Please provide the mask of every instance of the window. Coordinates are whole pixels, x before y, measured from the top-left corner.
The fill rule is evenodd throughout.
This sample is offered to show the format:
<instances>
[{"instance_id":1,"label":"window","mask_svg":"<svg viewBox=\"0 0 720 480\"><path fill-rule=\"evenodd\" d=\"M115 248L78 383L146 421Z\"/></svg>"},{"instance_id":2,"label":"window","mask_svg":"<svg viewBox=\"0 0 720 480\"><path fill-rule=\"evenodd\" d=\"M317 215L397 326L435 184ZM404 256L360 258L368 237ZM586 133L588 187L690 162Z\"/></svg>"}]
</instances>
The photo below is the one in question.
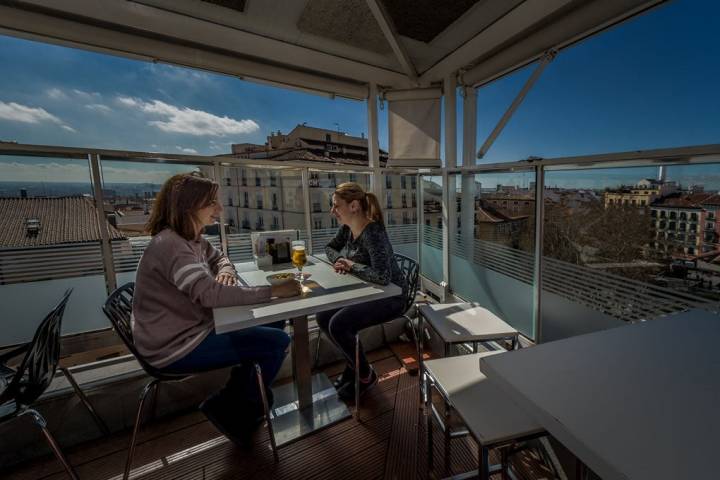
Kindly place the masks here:
<instances>
[{"instance_id":1,"label":"window","mask_svg":"<svg viewBox=\"0 0 720 480\"><path fill-rule=\"evenodd\" d=\"M407 197L406 193L403 192L401 198L402 209L403 208L407 208ZM402 178L404 178L403 176Z\"/></svg>"},{"instance_id":2,"label":"window","mask_svg":"<svg viewBox=\"0 0 720 480\"><path fill-rule=\"evenodd\" d=\"M671 211L669 214L669 218L671 219L675 219L677 215L678 214L674 211Z\"/></svg>"},{"instance_id":3,"label":"window","mask_svg":"<svg viewBox=\"0 0 720 480\"><path fill-rule=\"evenodd\" d=\"M331 217L331 227L334 228L338 228L338 222L336 218L335 217Z\"/></svg>"},{"instance_id":4,"label":"window","mask_svg":"<svg viewBox=\"0 0 720 480\"><path fill-rule=\"evenodd\" d=\"M386 176L386 187L387 189L391 189L392 187L392 177L390 176Z\"/></svg>"},{"instance_id":5,"label":"window","mask_svg":"<svg viewBox=\"0 0 720 480\"><path fill-rule=\"evenodd\" d=\"M413 208L416 208L417 206L417 199L416 195L413 194L411 197L412 205Z\"/></svg>"},{"instance_id":6,"label":"window","mask_svg":"<svg viewBox=\"0 0 720 480\"><path fill-rule=\"evenodd\" d=\"M224 177L225 185L226 186L231 186L231 179L227 177L225 179Z\"/></svg>"},{"instance_id":7,"label":"window","mask_svg":"<svg viewBox=\"0 0 720 480\"><path fill-rule=\"evenodd\" d=\"M442 218L438 218L437 221L437 228L442 229Z\"/></svg>"},{"instance_id":8,"label":"window","mask_svg":"<svg viewBox=\"0 0 720 480\"><path fill-rule=\"evenodd\" d=\"M697 213L691 213L690 216L690 220L697 223L698 217ZM709 218L713 218L711 217L709 216ZM712 214L712 212L709 213Z\"/></svg>"},{"instance_id":9,"label":"window","mask_svg":"<svg viewBox=\"0 0 720 480\"><path fill-rule=\"evenodd\" d=\"M264 225L264 219L262 215L263 214L258 214L257 221L257 228L259 229L263 227Z\"/></svg>"},{"instance_id":10,"label":"window","mask_svg":"<svg viewBox=\"0 0 720 480\"><path fill-rule=\"evenodd\" d=\"M323 228L322 221L321 219L315 219L314 222L314 229L319 230L320 230Z\"/></svg>"},{"instance_id":11,"label":"window","mask_svg":"<svg viewBox=\"0 0 720 480\"><path fill-rule=\"evenodd\" d=\"M256 200L256 208L259 209L263 209L263 199L261 194L258 194Z\"/></svg>"},{"instance_id":12,"label":"window","mask_svg":"<svg viewBox=\"0 0 720 480\"><path fill-rule=\"evenodd\" d=\"M666 212L665 210L661 210L660 213L660 218L666 218Z\"/></svg>"},{"instance_id":13,"label":"window","mask_svg":"<svg viewBox=\"0 0 720 480\"><path fill-rule=\"evenodd\" d=\"M257 175L256 173L255 182L255 186L261 186L261 180L258 173Z\"/></svg>"},{"instance_id":14,"label":"window","mask_svg":"<svg viewBox=\"0 0 720 480\"><path fill-rule=\"evenodd\" d=\"M247 186L247 182L246 173L244 169L242 169L241 172L241 185L243 186Z\"/></svg>"},{"instance_id":15,"label":"window","mask_svg":"<svg viewBox=\"0 0 720 480\"><path fill-rule=\"evenodd\" d=\"M273 216L272 228L275 229L279 229L279 219L277 216Z\"/></svg>"},{"instance_id":16,"label":"window","mask_svg":"<svg viewBox=\"0 0 720 480\"><path fill-rule=\"evenodd\" d=\"M273 193L272 196L272 209L274 210L278 210L277 193Z\"/></svg>"},{"instance_id":17,"label":"window","mask_svg":"<svg viewBox=\"0 0 720 480\"><path fill-rule=\"evenodd\" d=\"M407 180L406 176L401 176L401 187L402 189L406 189L407 187Z\"/></svg>"},{"instance_id":18,"label":"window","mask_svg":"<svg viewBox=\"0 0 720 480\"><path fill-rule=\"evenodd\" d=\"M272 187L276 187L277 185L277 179L275 174L271 172L270 177L270 186Z\"/></svg>"},{"instance_id":19,"label":"window","mask_svg":"<svg viewBox=\"0 0 720 480\"><path fill-rule=\"evenodd\" d=\"M349 182L357 182L357 175L353 173L350 173L349 176Z\"/></svg>"},{"instance_id":20,"label":"window","mask_svg":"<svg viewBox=\"0 0 720 480\"><path fill-rule=\"evenodd\" d=\"M391 192L387 192L386 195L386 208L390 209L393 208L392 205L392 194Z\"/></svg>"},{"instance_id":21,"label":"window","mask_svg":"<svg viewBox=\"0 0 720 480\"><path fill-rule=\"evenodd\" d=\"M328 143L332 141L331 134L326 134L325 137L325 141Z\"/></svg>"},{"instance_id":22,"label":"window","mask_svg":"<svg viewBox=\"0 0 720 480\"><path fill-rule=\"evenodd\" d=\"M415 176L411 177L411 189L416 190L417 188L417 177L413 177Z\"/></svg>"},{"instance_id":23,"label":"window","mask_svg":"<svg viewBox=\"0 0 720 480\"><path fill-rule=\"evenodd\" d=\"M652 218L656 218L657 216L657 210L651 210L651 216Z\"/></svg>"},{"instance_id":24,"label":"window","mask_svg":"<svg viewBox=\"0 0 720 480\"><path fill-rule=\"evenodd\" d=\"M337 186L336 175L334 172L330 172L332 173L328 173L328 177L330 185L333 188Z\"/></svg>"},{"instance_id":25,"label":"window","mask_svg":"<svg viewBox=\"0 0 720 480\"><path fill-rule=\"evenodd\" d=\"M233 206L233 199L232 197L228 197L227 201L227 205L231 207Z\"/></svg>"},{"instance_id":26,"label":"window","mask_svg":"<svg viewBox=\"0 0 720 480\"><path fill-rule=\"evenodd\" d=\"M244 193L243 191L244 201L244 208L249 208L249 194L246 190Z\"/></svg>"}]
</instances>

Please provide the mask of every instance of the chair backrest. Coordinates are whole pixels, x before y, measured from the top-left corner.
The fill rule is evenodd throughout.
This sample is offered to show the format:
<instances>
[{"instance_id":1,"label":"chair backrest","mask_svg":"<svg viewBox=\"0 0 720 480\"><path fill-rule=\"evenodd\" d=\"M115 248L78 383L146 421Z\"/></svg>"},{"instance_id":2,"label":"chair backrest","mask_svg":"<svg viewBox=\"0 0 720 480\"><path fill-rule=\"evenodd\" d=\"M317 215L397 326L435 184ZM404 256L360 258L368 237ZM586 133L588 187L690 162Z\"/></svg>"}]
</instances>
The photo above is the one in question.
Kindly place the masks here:
<instances>
[{"instance_id":1,"label":"chair backrest","mask_svg":"<svg viewBox=\"0 0 720 480\"><path fill-rule=\"evenodd\" d=\"M394 259L402 274L405 282L403 287L404 303L403 313L407 312L413 305L419 284L419 267L417 262L412 259L401 254L395 253L394 255Z\"/></svg>"},{"instance_id":2,"label":"chair backrest","mask_svg":"<svg viewBox=\"0 0 720 480\"><path fill-rule=\"evenodd\" d=\"M154 377L163 379L167 378L182 377L179 375L165 374L147 362L144 358L138 351L134 343L131 318L133 298L135 287L135 282L130 282L119 287L110 294L102 308L103 311L112 324L115 331L146 373Z\"/></svg>"},{"instance_id":3,"label":"chair backrest","mask_svg":"<svg viewBox=\"0 0 720 480\"><path fill-rule=\"evenodd\" d=\"M29 344L25 355L12 379L2 394L2 404L9 400L14 400L18 406L28 406L40 397L50 384L55 374L59 362L60 354L61 326L63 315L70 296L73 290L68 288L60 301L47 315L37 329L32 340Z\"/></svg>"},{"instance_id":4,"label":"chair backrest","mask_svg":"<svg viewBox=\"0 0 720 480\"><path fill-rule=\"evenodd\" d=\"M110 294L102 308L103 311L112 324L115 331L128 349L141 363L144 368L142 357L137 350L134 343L132 331L132 322L131 318L132 312L132 305L135 286L134 282L130 282L119 287Z\"/></svg>"}]
</instances>

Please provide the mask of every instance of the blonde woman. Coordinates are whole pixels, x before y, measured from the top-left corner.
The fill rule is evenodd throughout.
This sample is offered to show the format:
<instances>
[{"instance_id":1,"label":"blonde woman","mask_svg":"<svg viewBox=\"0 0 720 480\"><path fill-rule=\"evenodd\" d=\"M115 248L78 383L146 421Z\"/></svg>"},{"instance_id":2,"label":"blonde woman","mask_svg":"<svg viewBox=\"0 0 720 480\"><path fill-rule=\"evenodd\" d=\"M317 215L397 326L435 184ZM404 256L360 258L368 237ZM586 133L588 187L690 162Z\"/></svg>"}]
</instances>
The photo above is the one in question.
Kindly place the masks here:
<instances>
[{"instance_id":1,"label":"blonde woman","mask_svg":"<svg viewBox=\"0 0 720 480\"><path fill-rule=\"evenodd\" d=\"M339 185L333 193L331 212L341 225L336 235L326 247L326 253L336 272L342 274L351 273L366 281L386 285L392 282L405 290L404 279L393 257L394 253L385 228L381 208L375 195L364 191L357 183L350 182ZM339 348L346 358L347 364L344 372L334 383L340 397L344 399L353 399L355 393L354 378L355 336L359 330L387 321L403 313L403 295L322 312L317 315L318 325ZM359 365L361 395L377 383L377 376L370 366L361 346Z\"/></svg>"}]
</instances>

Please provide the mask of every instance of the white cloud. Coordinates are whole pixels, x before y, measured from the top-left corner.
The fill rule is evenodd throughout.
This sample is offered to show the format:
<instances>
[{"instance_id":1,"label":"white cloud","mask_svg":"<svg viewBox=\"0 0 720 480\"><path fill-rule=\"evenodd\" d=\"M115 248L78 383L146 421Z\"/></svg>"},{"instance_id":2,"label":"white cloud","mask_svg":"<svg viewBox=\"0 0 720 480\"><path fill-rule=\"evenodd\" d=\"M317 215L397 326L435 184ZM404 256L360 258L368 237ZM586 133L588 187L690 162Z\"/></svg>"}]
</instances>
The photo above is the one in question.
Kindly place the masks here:
<instances>
[{"instance_id":1,"label":"white cloud","mask_svg":"<svg viewBox=\"0 0 720 480\"><path fill-rule=\"evenodd\" d=\"M46 91L46 95L55 100L60 100L67 99L67 95L61 90L57 88L52 88Z\"/></svg>"},{"instance_id":2,"label":"white cloud","mask_svg":"<svg viewBox=\"0 0 720 480\"><path fill-rule=\"evenodd\" d=\"M65 124L61 119L39 107L30 107L13 102L7 103L0 101L0 119L2 119L24 123L36 124L49 122L59 125L64 129L72 132L76 132L73 128Z\"/></svg>"},{"instance_id":3,"label":"white cloud","mask_svg":"<svg viewBox=\"0 0 720 480\"><path fill-rule=\"evenodd\" d=\"M67 125L61 125L61 129L62 128L67 131L74 133L78 132L73 128Z\"/></svg>"},{"instance_id":4,"label":"white cloud","mask_svg":"<svg viewBox=\"0 0 720 480\"><path fill-rule=\"evenodd\" d=\"M116 101L120 104L124 106L133 107L139 106L139 102L132 98L120 96L116 98Z\"/></svg>"},{"instance_id":5,"label":"white cloud","mask_svg":"<svg viewBox=\"0 0 720 480\"><path fill-rule=\"evenodd\" d=\"M175 148L184 153L191 154L198 154L198 151L192 148L186 148L179 146L175 146L177 147Z\"/></svg>"},{"instance_id":6,"label":"white cloud","mask_svg":"<svg viewBox=\"0 0 720 480\"><path fill-rule=\"evenodd\" d=\"M84 106L87 108L87 109L101 113L109 113L112 111L111 108L105 105L101 104L88 104Z\"/></svg>"},{"instance_id":7,"label":"white cloud","mask_svg":"<svg viewBox=\"0 0 720 480\"><path fill-rule=\"evenodd\" d=\"M92 99L97 99L101 97L101 94L97 92L87 92L77 89L73 89L72 91L75 95L89 100Z\"/></svg>"},{"instance_id":8,"label":"white cloud","mask_svg":"<svg viewBox=\"0 0 720 480\"><path fill-rule=\"evenodd\" d=\"M163 120L152 120L147 123L167 133L179 133L200 136L221 136L253 133L259 129L259 125L254 121L250 119L237 120L226 116L221 117L204 111L170 105L164 102L157 100L146 102L127 97L117 97L117 101L121 104L130 107L136 107L151 116L161 117Z\"/></svg>"}]
</instances>

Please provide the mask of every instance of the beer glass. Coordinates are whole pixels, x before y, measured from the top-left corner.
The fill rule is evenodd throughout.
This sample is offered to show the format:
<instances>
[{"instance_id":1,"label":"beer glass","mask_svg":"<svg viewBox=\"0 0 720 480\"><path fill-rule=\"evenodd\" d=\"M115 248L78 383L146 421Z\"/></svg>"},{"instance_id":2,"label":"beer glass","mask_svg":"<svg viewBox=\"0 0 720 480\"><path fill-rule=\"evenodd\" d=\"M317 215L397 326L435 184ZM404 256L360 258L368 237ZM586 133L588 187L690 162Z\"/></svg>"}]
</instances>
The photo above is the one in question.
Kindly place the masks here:
<instances>
[{"instance_id":1,"label":"beer glass","mask_svg":"<svg viewBox=\"0 0 720 480\"><path fill-rule=\"evenodd\" d=\"M303 240L299 240L291 242L291 260L293 265L297 268L299 272L296 276L297 280L302 283L304 279L302 272L302 270L307 261L305 241Z\"/></svg>"}]
</instances>

